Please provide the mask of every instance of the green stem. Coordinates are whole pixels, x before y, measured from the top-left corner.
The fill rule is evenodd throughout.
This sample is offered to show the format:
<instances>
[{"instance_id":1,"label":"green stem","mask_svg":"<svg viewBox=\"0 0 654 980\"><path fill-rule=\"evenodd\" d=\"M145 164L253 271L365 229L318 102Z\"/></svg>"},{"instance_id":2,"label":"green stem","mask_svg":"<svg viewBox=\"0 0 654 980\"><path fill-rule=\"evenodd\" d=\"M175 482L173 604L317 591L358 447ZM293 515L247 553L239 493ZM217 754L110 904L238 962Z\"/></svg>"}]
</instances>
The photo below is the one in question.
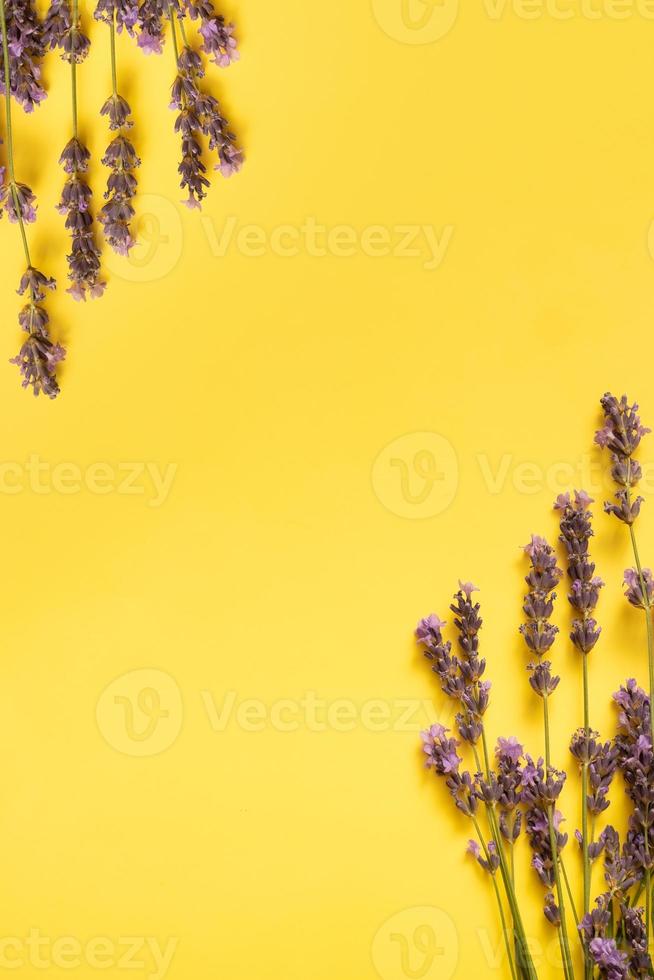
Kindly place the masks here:
<instances>
[{"instance_id":1,"label":"green stem","mask_svg":"<svg viewBox=\"0 0 654 980\"><path fill-rule=\"evenodd\" d=\"M575 977L571 957L568 938L565 908L561 883L558 848L554 823L554 808L552 804L548 808L548 821L552 862L560 916L559 937L565 976L570 980Z\"/></svg>"},{"instance_id":2,"label":"green stem","mask_svg":"<svg viewBox=\"0 0 654 980\"><path fill-rule=\"evenodd\" d=\"M110 34L111 67L112 81L112 90L115 98L117 95L117 78L116 55L116 41L115 18L115 8L112 8L112 18L109 24Z\"/></svg>"},{"instance_id":3,"label":"green stem","mask_svg":"<svg viewBox=\"0 0 654 980\"><path fill-rule=\"evenodd\" d=\"M504 910L502 901L494 871L490 870L490 874L492 879L500 916L503 937L513 980L517 980L517 975L515 966L513 960L511 948ZM472 817L475 829L487 862L491 868L491 858L476 817Z\"/></svg>"},{"instance_id":4,"label":"green stem","mask_svg":"<svg viewBox=\"0 0 654 980\"><path fill-rule=\"evenodd\" d=\"M172 39L176 64L176 66L179 60L179 52L178 45L175 22L175 15L173 6L170 3L168 9L171 27Z\"/></svg>"},{"instance_id":5,"label":"green stem","mask_svg":"<svg viewBox=\"0 0 654 980\"><path fill-rule=\"evenodd\" d=\"M77 64L73 55L71 58L71 86L72 108L73 137L77 139L78 133L78 115L77 92ZM71 25L71 35L78 32L79 13L78 4L78 0L72 0Z\"/></svg>"},{"instance_id":6,"label":"green stem","mask_svg":"<svg viewBox=\"0 0 654 980\"><path fill-rule=\"evenodd\" d=\"M578 927L579 924L579 918L570 884L562 854L559 851L559 864L563 877L575 922Z\"/></svg>"},{"instance_id":7,"label":"green stem","mask_svg":"<svg viewBox=\"0 0 654 980\"><path fill-rule=\"evenodd\" d=\"M503 881L512 916L518 949L518 964L520 969L529 980L537 980L537 975L528 945L523 923L514 888L511 883L510 872L507 866L503 849L498 842L501 836L492 805L486 805L487 812L492 835L497 847Z\"/></svg>"},{"instance_id":8,"label":"green stem","mask_svg":"<svg viewBox=\"0 0 654 980\"><path fill-rule=\"evenodd\" d=\"M591 881L591 866L589 854L588 815L588 761L583 761L581 770L582 784L581 788L582 798L582 850L583 872L583 908L584 914L588 914L590 907ZM589 698L588 667L588 653L582 653L583 683L584 730L587 741L590 736ZM592 963L584 946L584 972L586 980L592 980Z\"/></svg>"},{"instance_id":9,"label":"green stem","mask_svg":"<svg viewBox=\"0 0 654 980\"><path fill-rule=\"evenodd\" d=\"M552 862L555 883L560 917L559 936L564 972L567 980L574 978L568 935L563 890L561 883L560 864L559 854L554 823L554 806L550 805L547 812ZM550 729L548 701L547 693L543 698L543 710L545 745L546 771L546 777L551 766Z\"/></svg>"}]
</instances>

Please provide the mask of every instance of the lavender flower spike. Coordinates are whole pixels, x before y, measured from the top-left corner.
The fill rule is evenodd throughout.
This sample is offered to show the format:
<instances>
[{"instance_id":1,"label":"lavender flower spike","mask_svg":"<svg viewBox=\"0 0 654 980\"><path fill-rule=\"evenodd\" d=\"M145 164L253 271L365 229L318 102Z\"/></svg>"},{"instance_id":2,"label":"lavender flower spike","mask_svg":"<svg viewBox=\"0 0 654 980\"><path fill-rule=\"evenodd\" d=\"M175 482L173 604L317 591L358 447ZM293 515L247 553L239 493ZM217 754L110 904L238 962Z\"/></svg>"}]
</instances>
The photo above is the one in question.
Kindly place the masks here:
<instances>
[{"instance_id":1,"label":"lavender flower spike","mask_svg":"<svg viewBox=\"0 0 654 980\"><path fill-rule=\"evenodd\" d=\"M47 97L41 81L41 63L47 47L43 28L32 0L12 0L5 4L7 37L7 48L9 56L10 91L13 98L29 113ZM4 55L0 49L0 93L5 94Z\"/></svg>"},{"instance_id":2,"label":"lavender flower spike","mask_svg":"<svg viewBox=\"0 0 654 980\"><path fill-rule=\"evenodd\" d=\"M632 498L631 492L641 479L642 469L634 455L643 437L652 430L642 425L638 412L638 404L629 405L626 394L619 400L608 392L600 399L604 415L604 426L596 432L595 441L599 446L609 450L612 464L611 474L615 482L620 488L616 493L617 504L607 502L604 509L627 525L632 525L638 517L643 499L642 497Z\"/></svg>"},{"instance_id":3,"label":"lavender flower spike","mask_svg":"<svg viewBox=\"0 0 654 980\"><path fill-rule=\"evenodd\" d=\"M593 616L599 597L599 593L604 584L600 577L595 575L595 566L589 555L589 542L593 534L590 509L593 500L583 491L575 492L573 499L570 494L562 494L557 499L554 508L560 512L560 540L564 544L568 558L568 575L571 582L571 588L568 598L575 613L570 636L575 647L583 654L589 653L596 644L601 632Z\"/></svg>"},{"instance_id":4,"label":"lavender flower spike","mask_svg":"<svg viewBox=\"0 0 654 980\"><path fill-rule=\"evenodd\" d=\"M62 346L51 341L47 327L49 319L47 312L41 303L45 297L44 289L54 289L56 285L54 279L45 276L37 270L30 266L23 275L17 292L22 295L28 292L30 298L19 314L19 322L22 329L28 335L21 347L19 354L10 361L19 367L22 377L22 388L32 387L34 395L38 396L41 392L53 400L60 392L56 377L56 366L65 358L65 352Z\"/></svg>"},{"instance_id":5,"label":"lavender flower spike","mask_svg":"<svg viewBox=\"0 0 654 980\"><path fill-rule=\"evenodd\" d=\"M525 579L529 589L522 605L527 621L520 627L520 631L530 652L535 656L536 660L528 666L532 673L531 684L535 691L544 697L555 689L559 679L551 676L549 662L538 663L550 649L558 632L558 628L550 623L556 594L554 590L563 575L556 562L556 557L552 548L544 538L533 535L530 542L524 549L530 561L530 570Z\"/></svg>"}]
</instances>

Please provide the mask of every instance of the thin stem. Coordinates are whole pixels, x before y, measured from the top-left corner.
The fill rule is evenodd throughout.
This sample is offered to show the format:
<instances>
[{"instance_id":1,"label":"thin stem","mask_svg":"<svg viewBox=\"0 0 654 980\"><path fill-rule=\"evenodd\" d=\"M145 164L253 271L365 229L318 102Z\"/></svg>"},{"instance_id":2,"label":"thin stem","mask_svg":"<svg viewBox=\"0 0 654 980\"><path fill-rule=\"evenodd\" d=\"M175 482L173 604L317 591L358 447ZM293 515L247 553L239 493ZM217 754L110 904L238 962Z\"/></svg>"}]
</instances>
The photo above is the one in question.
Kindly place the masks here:
<instances>
[{"instance_id":1,"label":"thin stem","mask_svg":"<svg viewBox=\"0 0 654 980\"><path fill-rule=\"evenodd\" d=\"M574 899L562 854L559 851L559 863L565 884L573 915L576 925L579 926L579 919Z\"/></svg>"},{"instance_id":2,"label":"thin stem","mask_svg":"<svg viewBox=\"0 0 654 980\"><path fill-rule=\"evenodd\" d=\"M552 864L557 894L560 918L559 935L565 976L569 980L574 977L574 971L572 965L567 928L565 905L560 872L560 860L554 822L554 805L549 805L547 811ZM543 698L543 709L546 765L546 778L551 765L550 732L548 698L546 693Z\"/></svg>"},{"instance_id":3,"label":"thin stem","mask_svg":"<svg viewBox=\"0 0 654 980\"><path fill-rule=\"evenodd\" d=\"M566 978L574 978L574 972L571 959L567 929L563 892L561 881L557 842L554 821L554 808L552 804L548 808L548 821L551 853L560 917L559 935L564 971Z\"/></svg>"},{"instance_id":4,"label":"thin stem","mask_svg":"<svg viewBox=\"0 0 654 980\"><path fill-rule=\"evenodd\" d=\"M111 65L112 83L112 90L115 98L117 95L117 78L116 55L116 41L115 18L115 7L112 7L112 17L109 24L110 36Z\"/></svg>"},{"instance_id":5,"label":"thin stem","mask_svg":"<svg viewBox=\"0 0 654 980\"><path fill-rule=\"evenodd\" d=\"M589 852L588 819L588 788L589 764L586 759L582 764L581 777L582 784L581 788L582 798L582 850L583 872L583 909L585 916L590 911L591 878L591 866ZM588 653L582 653L583 683L584 730L587 741L590 736L589 698L588 667ZM586 980L591 980L592 974L592 962L584 946L585 965L584 970Z\"/></svg>"},{"instance_id":6,"label":"thin stem","mask_svg":"<svg viewBox=\"0 0 654 980\"><path fill-rule=\"evenodd\" d=\"M518 943L518 964L521 971L531 980L537 980L537 976L529 948L527 943L526 936L514 888L511 883L509 870L506 864L503 848L498 845L500 834L492 805L486 805L487 812L492 835L496 845L500 862L500 867L516 933L516 939Z\"/></svg>"},{"instance_id":7,"label":"thin stem","mask_svg":"<svg viewBox=\"0 0 654 980\"><path fill-rule=\"evenodd\" d=\"M503 905L494 871L490 871L499 910L502 931L509 963L513 980L517 980L517 974L513 960ZM491 868L491 859L484 839L476 817L472 816L473 823L487 862Z\"/></svg>"},{"instance_id":8,"label":"thin stem","mask_svg":"<svg viewBox=\"0 0 654 980\"><path fill-rule=\"evenodd\" d=\"M169 3L168 9L171 26L172 39L176 64L179 62L179 53L175 22L175 15L173 5Z\"/></svg>"},{"instance_id":9,"label":"thin stem","mask_svg":"<svg viewBox=\"0 0 654 980\"><path fill-rule=\"evenodd\" d=\"M550 731L549 720L548 697L546 693L543 698L543 712L544 726L545 748L545 755L546 769L548 771L551 765L550 752Z\"/></svg>"},{"instance_id":10,"label":"thin stem","mask_svg":"<svg viewBox=\"0 0 654 980\"><path fill-rule=\"evenodd\" d=\"M6 18L5 0L0 0L0 26L2 37L2 45L4 68L5 90L5 104L7 139L7 155L10 180L10 188L21 235L27 265L31 268L31 259L19 200L16 185L13 144L12 114L11 101L11 81Z\"/></svg>"},{"instance_id":11,"label":"thin stem","mask_svg":"<svg viewBox=\"0 0 654 980\"><path fill-rule=\"evenodd\" d=\"M77 66L75 58L74 50L71 54L71 87L72 109L73 137L77 139L78 133L78 116L77 93ZM72 0L71 29L71 34L77 33L79 17L78 0Z\"/></svg>"}]
</instances>

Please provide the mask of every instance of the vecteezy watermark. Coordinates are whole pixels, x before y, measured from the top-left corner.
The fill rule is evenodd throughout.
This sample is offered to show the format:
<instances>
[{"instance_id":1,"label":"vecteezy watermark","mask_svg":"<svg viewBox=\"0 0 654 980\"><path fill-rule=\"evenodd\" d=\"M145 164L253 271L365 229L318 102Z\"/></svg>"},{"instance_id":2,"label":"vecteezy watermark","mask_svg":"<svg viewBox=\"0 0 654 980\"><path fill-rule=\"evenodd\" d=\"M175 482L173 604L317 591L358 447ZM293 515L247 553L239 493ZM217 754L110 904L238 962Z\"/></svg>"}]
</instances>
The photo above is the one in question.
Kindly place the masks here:
<instances>
[{"instance_id":1,"label":"vecteezy watermark","mask_svg":"<svg viewBox=\"0 0 654 980\"><path fill-rule=\"evenodd\" d=\"M130 282L145 282L161 280L177 266L182 253L183 239L183 228L180 209L172 201L160 194L139 194L137 200L137 210L132 229L136 241L128 256L118 256L111 249L107 249L106 264L112 275Z\"/></svg>"},{"instance_id":2,"label":"vecteezy watermark","mask_svg":"<svg viewBox=\"0 0 654 980\"><path fill-rule=\"evenodd\" d=\"M31 454L23 462L0 460L0 495L11 496L27 492L37 495L73 495L85 492L94 495L103 496L112 494L143 497L150 508L161 507L169 497L177 470L177 463L161 464L151 461L109 463L105 462L92 462L85 466L69 461L52 462L41 458L38 454Z\"/></svg>"},{"instance_id":3,"label":"vecteezy watermark","mask_svg":"<svg viewBox=\"0 0 654 980\"><path fill-rule=\"evenodd\" d=\"M448 913L437 907L421 906L402 910L395 914L384 923L374 937L371 949L372 962L381 980L449 980L454 976L459 960L459 937L454 921Z\"/></svg>"},{"instance_id":4,"label":"vecteezy watermark","mask_svg":"<svg viewBox=\"0 0 654 980\"><path fill-rule=\"evenodd\" d=\"M268 700L243 695L234 690L219 692L203 689L187 699L208 725L208 731L219 735L232 728L252 735L268 731L286 734L301 732L346 734L355 731L371 733L417 733L439 720L432 702L428 699L406 698L370 698L361 701L346 697L326 697L313 690L305 691L296 697L285 697ZM181 732L184 714L181 690L174 678L165 672L150 667L126 672L110 682L100 695L96 707L96 718L99 731L109 746L125 755L144 757L160 754L173 745Z\"/></svg>"},{"instance_id":5,"label":"vecteezy watermark","mask_svg":"<svg viewBox=\"0 0 654 980\"><path fill-rule=\"evenodd\" d=\"M531 22L546 19L563 22L579 19L594 21L606 20L623 21L634 18L650 21L654 21L654 0L482 0L481 10L490 21L501 22L510 16L523 21ZM373 13L377 21L386 34L394 40L407 44L428 44L439 40L451 32L457 21L459 10L459 0L372 0Z\"/></svg>"},{"instance_id":6,"label":"vecteezy watermark","mask_svg":"<svg viewBox=\"0 0 654 980\"><path fill-rule=\"evenodd\" d=\"M315 217L307 216L301 224L280 224L269 230L258 224L241 224L236 216L229 216L219 225L210 217L205 215L201 219L213 257L222 258L231 252L247 257L258 258L269 255L285 258L292 258L302 255L314 258L330 257L344 259L362 255L372 259L379 258L409 259L421 262L424 269L430 271L438 269L444 260L453 237L454 227L446 224L442 229L424 224L369 225L362 229L346 224L329 226L319 223Z\"/></svg>"},{"instance_id":7,"label":"vecteezy watermark","mask_svg":"<svg viewBox=\"0 0 654 980\"><path fill-rule=\"evenodd\" d=\"M183 706L181 693L177 682L169 674L157 669L145 668L131 671L116 678L105 688L96 705L96 718L98 727L106 742L117 751L130 756L143 757L159 754L169 748L178 737L183 721Z\"/></svg>"},{"instance_id":8,"label":"vecteezy watermark","mask_svg":"<svg viewBox=\"0 0 654 980\"><path fill-rule=\"evenodd\" d=\"M380 451L373 463L371 477L373 492L382 505L395 515L409 519L431 518L443 513L456 497L460 481L460 465L467 464L468 479L478 481L480 490L493 497L506 493L531 496L547 491L553 498L572 489L583 489L599 500L610 497L614 491L610 474L597 452L587 452L572 460L554 460L546 464L518 457L513 453L494 454L478 452L460 460L450 440L438 433L425 431L411 433L394 439ZM644 492L654 492L654 461L643 460L640 487Z\"/></svg>"},{"instance_id":9,"label":"vecteezy watermark","mask_svg":"<svg viewBox=\"0 0 654 980\"><path fill-rule=\"evenodd\" d=\"M418 733L436 720L432 703L427 700L395 698L391 700L373 698L360 702L347 698L328 699L313 691L307 691L298 698L281 698L268 702L258 698L241 698L236 691L229 691L217 698L210 690L203 690L200 695L213 733L222 733L232 725L245 732L256 733L271 730L281 733L294 733L302 730L317 733L348 733L359 730L375 733L389 732Z\"/></svg>"},{"instance_id":10,"label":"vecteezy watermark","mask_svg":"<svg viewBox=\"0 0 654 980\"><path fill-rule=\"evenodd\" d=\"M72 935L64 935L54 938L43 934L39 929L31 928L25 937L0 935L0 970L18 970L30 967L36 970L77 970L81 967L97 970L115 970L138 971L149 980L164 980L171 965L179 942L177 938L170 938L161 943L157 938L149 936L121 936L115 939L105 936L91 937L84 940Z\"/></svg>"},{"instance_id":11,"label":"vecteezy watermark","mask_svg":"<svg viewBox=\"0 0 654 980\"><path fill-rule=\"evenodd\" d=\"M374 493L382 504L390 511L398 516L411 519L431 518L445 511L454 499L457 491L459 474L457 455L451 443L442 435L432 432L413 432L395 439L382 449L373 464L371 477Z\"/></svg>"}]
</instances>

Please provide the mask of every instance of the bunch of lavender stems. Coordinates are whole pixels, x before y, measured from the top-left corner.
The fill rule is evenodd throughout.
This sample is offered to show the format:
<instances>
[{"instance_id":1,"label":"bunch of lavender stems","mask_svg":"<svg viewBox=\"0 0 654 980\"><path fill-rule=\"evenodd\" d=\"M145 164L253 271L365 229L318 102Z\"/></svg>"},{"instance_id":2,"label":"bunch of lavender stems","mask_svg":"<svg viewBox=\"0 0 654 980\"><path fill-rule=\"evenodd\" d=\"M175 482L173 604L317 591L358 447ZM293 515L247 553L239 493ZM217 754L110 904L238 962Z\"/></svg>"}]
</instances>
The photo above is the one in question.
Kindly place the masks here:
<instances>
[{"instance_id":1,"label":"bunch of lavender stems","mask_svg":"<svg viewBox=\"0 0 654 980\"><path fill-rule=\"evenodd\" d=\"M442 633L445 623L434 614L418 623L417 636L445 694L460 706L455 719L460 741L439 724L422 734L428 767L444 777L456 807L472 821L476 837L467 847L493 882L512 977L533 977L515 890L514 849L523 818L532 852L532 865L547 890L543 914L557 929L565 980L575 979L566 920L565 893L577 924L587 980L642 980L654 976L649 946L652 924L652 870L654 866L654 752L652 741L653 699L631 678L613 695L619 710L619 732L613 741L602 742L591 726L588 658L602 634L594 616L603 582L596 574L588 545L593 534L590 496L582 491L560 495L555 504L559 517L561 542L565 546L572 618L570 639L582 658L583 724L571 736L570 751L581 769L582 829L575 832L583 858L583 916L579 919L561 853L569 838L561 829L563 816L556 807L567 776L552 765L549 700L561 681L551 670L549 656L558 631L551 621L557 586L562 577L553 549L544 538L533 536L526 550L530 563L521 632L531 654L530 685L543 701L544 759L527 756L515 738L498 740L496 769L491 769L485 725L490 685L484 678L486 663L479 655L480 605L471 601L474 585L462 583L452 605L459 649L455 655ZM652 681L652 610L654 606L654 575L640 564L633 527L643 499L631 496L642 472L633 455L646 431L639 418L636 406L607 394L602 400L606 421L595 440L611 450L612 475L619 487L615 501L604 508L629 526L636 567L625 571L625 595L631 605L645 612L648 629L648 666ZM608 823L596 837L596 820L609 806L609 790L619 769L632 807L624 838ZM592 907L592 865L602 857L604 888ZM464 743L469 743L477 771L463 771L458 749ZM515 956L508 937L499 877L511 914ZM478 816L479 807L485 807L490 837L486 840ZM505 841L511 850L507 860Z\"/></svg>"},{"instance_id":2,"label":"bunch of lavender stems","mask_svg":"<svg viewBox=\"0 0 654 980\"><path fill-rule=\"evenodd\" d=\"M417 625L416 636L440 681L443 692L459 705L456 721L461 738L471 746L477 770L474 781L469 773L459 774L459 758L456 754L457 741L445 738L445 731L440 725L423 734L429 765L438 773L447 776L449 790L457 806L465 815L474 818L475 830L484 848L485 869L493 876L499 868L512 919L516 958L515 964L508 937L500 893L494 880L494 888L498 903L503 934L512 974L530 978L537 976L527 941L512 876L505 854L501 831L497 816L498 783L492 772L483 717L488 706L490 683L483 680L486 664L478 655L478 636L482 623L479 613L479 603L472 604L471 595L477 589L470 583L461 583L450 608L454 613L458 636L459 655L451 655L451 642L443 640L442 631L445 622L433 613ZM487 846L476 820L477 801L482 801L485 808L491 840ZM479 756L478 744L481 740L483 755L483 766Z\"/></svg>"},{"instance_id":3,"label":"bunch of lavender stems","mask_svg":"<svg viewBox=\"0 0 654 980\"><path fill-rule=\"evenodd\" d=\"M651 747L654 731L654 635L652 623L654 584L651 570L642 566L634 528L644 501L640 495L634 498L633 493L642 476L642 469L634 455L643 437L651 431L641 423L638 403L630 405L626 394L619 399L607 392L600 401L604 416L604 426L596 432L595 441L599 446L609 450L611 461L611 476L619 488L615 494L615 502L605 502L605 511L628 526L635 564L635 568L625 570L626 595L630 603L643 611L645 618L647 642L649 682L649 739ZM649 819L644 827L644 843L646 858L645 875L647 939L652 935L651 854L652 845Z\"/></svg>"},{"instance_id":4,"label":"bunch of lavender stems","mask_svg":"<svg viewBox=\"0 0 654 980\"><path fill-rule=\"evenodd\" d=\"M10 220L18 224L27 267L19 286L19 295L28 292L29 301L19 314L19 323L28 336L22 345L19 354L10 361L18 366L23 377L22 387L31 386L36 397L41 391L52 399L60 392L56 377L56 366L65 356L64 348L51 342L47 326L49 317L41 303L45 297L44 288L55 289L55 279L45 276L33 267L24 223L35 220L34 196L27 186L17 181L15 172L12 115L12 88L19 93L23 87L30 107L39 100L35 92L29 95L30 85L12 85L11 64L8 37L6 0L0 0L0 25L4 79L5 110L9 180L6 186L3 179L2 200L6 207Z\"/></svg>"}]
</instances>

